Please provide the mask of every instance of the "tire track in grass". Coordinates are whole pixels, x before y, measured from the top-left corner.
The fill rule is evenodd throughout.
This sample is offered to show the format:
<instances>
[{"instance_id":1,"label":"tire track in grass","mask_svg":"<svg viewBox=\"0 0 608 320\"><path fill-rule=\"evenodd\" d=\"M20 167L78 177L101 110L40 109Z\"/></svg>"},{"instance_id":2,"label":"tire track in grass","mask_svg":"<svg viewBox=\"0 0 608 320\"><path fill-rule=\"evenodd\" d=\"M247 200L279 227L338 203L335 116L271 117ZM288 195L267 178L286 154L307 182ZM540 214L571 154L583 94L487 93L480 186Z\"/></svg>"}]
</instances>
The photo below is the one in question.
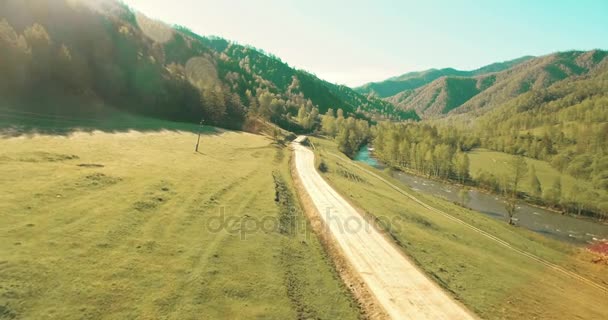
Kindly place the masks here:
<instances>
[{"instance_id":1,"label":"tire track in grass","mask_svg":"<svg viewBox=\"0 0 608 320\"><path fill-rule=\"evenodd\" d=\"M170 232L171 236L170 243L166 243L161 239L154 239L151 246L147 246L150 242L143 242L134 254L126 255L129 251L134 251L125 244L122 250L117 249L109 251L104 264L99 268L111 271L104 273L104 278L108 281L117 281L116 274L133 281L133 285L139 285L139 275L131 276L128 272L138 271L132 267L140 265L149 259L151 264L148 269L153 270L162 268L161 274L157 272L159 281L155 284L157 288L152 292L145 293L145 302L141 302L142 309L151 310L152 314L161 314L166 315L183 312L182 307L188 304L182 301L189 295L188 290L196 280L197 271L204 267L203 262L210 257L221 241L229 234L225 232L218 232L210 237L206 237L205 230L202 225L191 224L177 233ZM242 195L234 188L225 192L221 192L225 197L227 203L234 203ZM196 205L195 196L190 204L193 210ZM179 265L185 267L180 269L172 268ZM161 260L156 259L165 256L168 258ZM192 244L195 246L183 246L186 244ZM166 266L168 262L176 262ZM157 223L163 223L159 219ZM185 203L186 212L188 207Z\"/></svg>"},{"instance_id":2,"label":"tire track in grass","mask_svg":"<svg viewBox=\"0 0 608 320\"><path fill-rule=\"evenodd\" d=\"M124 235L120 249L108 250L108 261L115 261L102 268L117 273L132 272L132 266L140 265L150 258L151 269L157 268L170 261L181 261L165 268L163 273L158 275L160 288L154 294L146 294L146 300L143 304L147 310L163 309L163 314L169 314L176 311L176 307L183 298L183 294L191 283L184 280L192 274L193 270L200 268L200 261L204 251L210 248L216 248L220 242L227 234L217 233L210 239L205 237L203 225L195 222L208 216L209 210L217 207L221 202L228 203L238 203L242 201L238 186L242 183L248 184L260 170L258 165L244 176L240 176L214 187L211 197L217 200L200 204L201 197L209 198L209 193L201 191L191 192L184 198L176 198L175 194L183 190L183 186L169 186L169 191L176 190L172 197L157 207L151 208L138 212L131 207L128 211L137 214L143 214L148 217L135 223L128 222L126 226L118 222L118 227L130 229L132 225L137 230L131 230L130 234ZM149 190L163 189L161 185L148 182ZM181 258L189 254L193 250L199 251L188 258ZM202 178L195 186L200 186L206 182ZM204 244L191 248L185 244ZM188 267L184 269L174 269L176 265ZM156 258L164 256L168 257L163 261ZM134 255L129 255L124 258L127 253L133 251ZM134 284L138 283L138 277L130 280L135 280ZM171 209L177 204L178 210ZM132 248L135 244L139 244L136 249ZM158 236L150 238L150 234ZM161 296L165 292L171 292ZM192 190L189 185L187 189Z\"/></svg>"},{"instance_id":3,"label":"tire track in grass","mask_svg":"<svg viewBox=\"0 0 608 320\"><path fill-rule=\"evenodd\" d=\"M76 232L81 232L87 229L91 229L91 224L97 221L104 221L103 217L107 216L108 212L116 211L116 202L107 202L108 194L117 193L124 187L122 179L114 183L107 185L97 186L93 188L82 190L72 193L62 192L63 197L62 202L58 202L48 207L49 213L55 211L68 212L70 216L63 216L66 221L61 227L55 227L52 231L56 233L76 235ZM124 206L123 210L128 209L128 206ZM43 218L48 221L48 216ZM81 214L74 214L78 212Z\"/></svg>"},{"instance_id":4,"label":"tire track in grass","mask_svg":"<svg viewBox=\"0 0 608 320\"><path fill-rule=\"evenodd\" d=\"M110 191L122 182L118 177L107 176L102 173L93 171L88 174L78 173L59 180L49 179L47 183L40 184L36 182L37 188L34 194L27 193L27 196L15 197L11 202L20 204L24 209L15 208L13 213L28 222L52 232L63 232L77 225L86 225L87 221L91 219L90 211L80 210L81 214L77 215L72 213L72 208L91 208L91 202L106 196L101 193ZM54 229L47 228L51 221ZM63 212L69 212L69 215L64 215ZM57 222L61 218L61 225ZM103 181L104 177L108 181Z\"/></svg>"},{"instance_id":5,"label":"tire track in grass","mask_svg":"<svg viewBox=\"0 0 608 320\"><path fill-rule=\"evenodd\" d=\"M378 179L399 193L403 195L427 209L448 219L454 222L462 225L476 232L506 248L526 257L547 267L569 277L580 281L588 285L605 292L608 292L608 288L592 280L582 276L572 271L566 269L524 250L520 249L501 239L454 216L427 204L410 193L396 186L387 180L373 172L354 163L350 162L349 164ZM326 153L344 162L347 162L338 155L331 152Z\"/></svg>"},{"instance_id":6,"label":"tire track in grass","mask_svg":"<svg viewBox=\"0 0 608 320\"><path fill-rule=\"evenodd\" d=\"M219 200L223 198L227 194L240 184L245 184L249 182L259 170L260 166L259 165L251 170L245 175L234 179L226 185L222 185L218 186L215 192L209 196L207 192L199 191L196 194L192 193L192 197L188 198L193 200L191 204L185 203L180 209L187 213L182 220L174 230L172 230L172 233L180 233L185 229L189 227L197 220L201 218L206 214L206 210L219 206ZM199 200L203 202L201 206L193 208L193 203ZM204 180L200 180L203 182L199 185L204 184ZM206 200L201 199L206 197Z\"/></svg>"},{"instance_id":7,"label":"tire track in grass","mask_svg":"<svg viewBox=\"0 0 608 320\"><path fill-rule=\"evenodd\" d=\"M173 199L173 202L179 201L179 204L172 209L157 215L153 225L148 233L151 234L150 238L155 238L159 239L166 238L167 233L172 235L175 234L180 234L197 220L208 214L207 209L213 208L217 205L216 201L222 198L228 192L233 189L239 184L248 182L258 169L257 167L247 172L246 176L241 176L234 179L227 184L219 184L215 189L210 197L209 192L201 191L202 187L209 181L201 178L194 178L195 184L187 186L192 192L187 192L186 196L181 199ZM195 175L189 175L182 179L187 179ZM214 198L214 201L209 200Z\"/></svg>"},{"instance_id":8,"label":"tire track in grass","mask_svg":"<svg viewBox=\"0 0 608 320\"><path fill-rule=\"evenodd\" d=\"M155 182L148 186L146 192L140 195L137 201L132 202L131 206L120 215L119 219L108 229L105 238L105 242L104 246L110 248L116 248L126 245L125 240L133 237L133 235L140 233L145 224L154 218L157 213L169 204L175 194L172 190L173 184L163 179L157 180L153 180Z\"/></svg>"},{"instance_id":9,"label":"tire track in grass","mask_svg":"<svg viewBox=\"0 0 608 320\"><path fill-rule=\"evenodd\" d=\"M216 216L209 215L210 210L217 208L220 215L226 213L220 209L224 203L240 203L235 212L237 216L243 213L250 204L256 200L257 194L251 191L244 200L242 191L238 186L242 184L248 185L253 180L263 173L258 166L246 175L233 180L226 185L222 185L210 196L206 193L205 198L213 197L216 201L206 201L199 205L200 192L189 198L193 201L182 204L181 209L184 214L179 216L181 221L175 221L173 230L169 234L179 237L175 240L177 248L184 248L179 250L179 255L184 257L186 266L184 278L179 278L179 283L167 284L168 290L164 294L151 296L148 303L153 308L161 308L163 314L169 314L177 312L185 307L191 307L196 304L192 301L196 295L191 293L192 288L199 285L201 279L205 278L209 261L220 248L220 243L230 235L226 230L219 230L213 233L206 229L204 223L193 223L204 218L208 219ZM181 247L181 244L192 243L197 245L193 247Z\"/></svg>"},{"instance_id":10,"label":"tire track in grass","mask_svg":"<svg viewBox=\"0 0 608 320\"><path fill-rule=\"evenodd\" d=\"M211 258L217 256L220 249L220 244L230 236L235 236L232 232L234 228L234 224L213 233L208 230L201 230L212 236L204 245L200 245L194 254L189 257L189 268L191 272L188 279L184 279L171 295L174 297L166 297L174 302L173 311L176 311L185 305L190 306L198 305L196 298L205 295L204 281L209 279L217 274L217 271L208 269ZM234 214L228 214L224 211L220 210L220 214L226 214L226 217L242 217L252 203L258 199L258 192L250 192L243 200L243 194L238 187L234 187L222 194L224 195L232 193L230 197L227 197L224 203L239 203L239 206L233 210ZM260 172L247 178L249 180L264 172ZM188 288L196 293L188 293ZM198 287L203 287L203 290L197 290ZM203 226L196 226L197 228ZM183 234L190 234L186 232Z\"/></svg>"},{"instance_id":11,"label":"tire track in grass","mask_svg":"<svg viewBox=\"0 0 608 320\"><path fill-rule=\"evenodd\" d=\"M43 193L62 194L61 198L52 197L54 201L50 204L45 204L43 212L35 209L30 213L21 217L24 221L22 225L14 225L14 229L24 233L24 239L35 241L42 245L57 246L77 250L79 255L85 256L97 247L107 245L102 234L104 227L114 221L114 213L128 210L128 205L116 205L120 201L111 202L107 201L108 193L118 193L124 182L119 180L109 184L94 185L91 189L84 186L74 187L76 182L81 182L86 175L80 175L52 184L56 187L49 189L54 191L44 190ZM51 254L54 250L47 252Z\"/></svg>"}]
</instances>

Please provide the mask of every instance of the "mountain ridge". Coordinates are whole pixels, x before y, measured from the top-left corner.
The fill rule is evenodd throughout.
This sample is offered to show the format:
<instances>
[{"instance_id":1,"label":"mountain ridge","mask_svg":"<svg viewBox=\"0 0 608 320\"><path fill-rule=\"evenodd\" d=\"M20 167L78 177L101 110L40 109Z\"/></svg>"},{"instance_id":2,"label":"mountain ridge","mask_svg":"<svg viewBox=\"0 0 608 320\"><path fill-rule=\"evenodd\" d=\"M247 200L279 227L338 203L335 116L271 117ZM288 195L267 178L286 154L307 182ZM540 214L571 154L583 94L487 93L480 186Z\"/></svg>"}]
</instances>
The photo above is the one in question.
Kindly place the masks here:
<instances>
[{"instance_id":1,"label":"mountain ridge","mask_svg":"<svg viewBox=\"0 0 608 320\"><path fill-rule=\"evenodd\" d=\"M502 71L496 72L484 73L482 68L478 75L468 76L452 75L440 77L425 85L414 89L405 90L393 96L384 99L406 110L415 110L422 118L430 118L471 112L478 114L497 107L529 91L546 88L555 83L574 77L582 76L591 73L599 67L608 56L608 52L600 50L590 51L571 51L559 52L526 60ZM485 70L494 70L491 65Z\"/></svg>"},{"instance_id":2,"label":"mountain ridge","mask_svg":"<svg viewBox=\"0 0 608 320\"><path fill-rule=\"evenodd\" d=\"M444 76L474 76L503 71L518 64L534 58L533 56L525 56L515 59L494 63L469 71L459 70L451 67L438 69L434 68L422 71L409 72L398 76L392 77L380 82L371 82L353 89L361 94L374 95L384 99L398 94L403 91L416 89Z\"/></svg>"}]
</instances>

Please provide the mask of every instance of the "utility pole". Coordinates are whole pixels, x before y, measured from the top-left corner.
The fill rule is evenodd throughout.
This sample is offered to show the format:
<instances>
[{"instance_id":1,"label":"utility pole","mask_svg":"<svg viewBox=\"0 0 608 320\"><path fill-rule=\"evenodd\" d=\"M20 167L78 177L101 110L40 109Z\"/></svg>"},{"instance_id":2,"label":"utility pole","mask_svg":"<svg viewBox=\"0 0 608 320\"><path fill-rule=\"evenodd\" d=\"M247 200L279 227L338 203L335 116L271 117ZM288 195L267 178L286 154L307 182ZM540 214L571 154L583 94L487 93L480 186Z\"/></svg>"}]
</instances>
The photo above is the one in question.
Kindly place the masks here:
<instances>
[{"instance_id":1,"label":"utility pole","mask_svg":"<svg viewBox=\"0 0 608 320\"><path fill-rule=\"evenodd\" d=\"M198 152L200 140L201 132L204 121L204 119L203 118L200 122L199 130L198 135L197 143L195 148L195 152Z\"/></svg>"}]
</instances>

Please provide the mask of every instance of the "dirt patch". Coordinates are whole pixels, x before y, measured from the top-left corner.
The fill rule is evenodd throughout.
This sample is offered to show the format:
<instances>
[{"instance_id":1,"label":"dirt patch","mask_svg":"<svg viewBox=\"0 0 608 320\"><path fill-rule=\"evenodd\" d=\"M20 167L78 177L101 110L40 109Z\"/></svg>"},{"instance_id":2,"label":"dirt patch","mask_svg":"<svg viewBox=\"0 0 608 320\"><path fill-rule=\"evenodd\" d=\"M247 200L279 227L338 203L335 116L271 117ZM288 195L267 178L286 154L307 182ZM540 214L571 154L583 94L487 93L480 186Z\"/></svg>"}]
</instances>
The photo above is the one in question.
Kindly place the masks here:
<instances>
[{"instance_id":1,"label":"dirt patch","mask_svg":"<svg viewBox=\"0 0 608 320\"><path fill-rule=\"evenodd\" d=\"M85 176L76 183L78 187L101 187L113 185L123 180L119 177L109 176L102 173L94 173Z\"/></svg>"},{"instance_id":2,"label":"dirt patch","mask_svg":"<svg viewBox=\"0 0 608 320\"><path fill-rule=\"evenodd\" d=\"M336 271L356 299L362 312L362 317L366 319L390 319L388 315L378 302L374 295L370 293L364 282L346 260L342 251L320 217L320 213L317 210L299 178L298 174L295 167L295 160L291 157L290 162L291 173L298 196L300 202L305 214L309 220L312 228L319 238L322 245L330 258L334 264Z\"/></svg>"},{"instance_id":3,"label":"dirt patch","mask_svg":"<svg viewBox=\"0 0 608 320\"><path fill-rule=\"evenodd\" d=\"M161 181L155 188L153 191L148 192L144 195L144 199L137 201L133 204L133 208L138 211L141 212L149 211L155 209L170 200L175 193L172 190L173 186L169 182Z\"/></svg>"},{"instance_id":4,"label":"dirt patch","mask_svg":"<svg viewBox=\"0 0 608 320\"><path fill-rule=\"evenodd\" d=\"M78 167L91 168L103 168L104 166L105 165L97 164L86 163L82 163L77 165Z\"/></svg>"},{"instance_id":5,"label":"dirt patch","mask_svg":"<svg viewBox=\"0 0 608 320\"><path fill-rule=\"evenodd\" d=\"M409 214L406 213L401 215L406 221L417 224L425 228L427 228L435 230L439 230L439 227L422 216Z\"/></svg>"},{"instance_id":6,"label":"dirt patch","mask_svg":"<svg viewBox=\"0 0 608 320\"><path fill-rule=\"evenodd\" d=\"M155 199L135 202L133 206L135 210L140 211L146 211L151 210L157 208L163 201L162 197L158 199Z\"/></svg>"}]
</instances>

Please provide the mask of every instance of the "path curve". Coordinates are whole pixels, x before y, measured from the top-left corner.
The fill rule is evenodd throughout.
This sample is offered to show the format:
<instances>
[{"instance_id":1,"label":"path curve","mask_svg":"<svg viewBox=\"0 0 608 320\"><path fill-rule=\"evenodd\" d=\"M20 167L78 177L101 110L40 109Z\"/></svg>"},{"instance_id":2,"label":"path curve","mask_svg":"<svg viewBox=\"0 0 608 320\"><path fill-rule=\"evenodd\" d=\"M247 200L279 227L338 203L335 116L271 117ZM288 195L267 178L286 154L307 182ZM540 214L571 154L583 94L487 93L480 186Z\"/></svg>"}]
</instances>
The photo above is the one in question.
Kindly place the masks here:
<instances>
[{"instance_id":1,"label":"path curve","mask_svg":"<svg viewBox=\"0 0 608 320\"><path fill-rule=\"evenodd\" d=\"M454 300L420 270L400 251L365 219L340 195L325 181L315 169L313 152L299 143L304 138L300 138L292 144L295 155L295 165L296 173L330 234L340 248L346 260L363 281L390 317L394 319L474 319L473 315L460 304Z\"/></svg>"}]
</instances>

